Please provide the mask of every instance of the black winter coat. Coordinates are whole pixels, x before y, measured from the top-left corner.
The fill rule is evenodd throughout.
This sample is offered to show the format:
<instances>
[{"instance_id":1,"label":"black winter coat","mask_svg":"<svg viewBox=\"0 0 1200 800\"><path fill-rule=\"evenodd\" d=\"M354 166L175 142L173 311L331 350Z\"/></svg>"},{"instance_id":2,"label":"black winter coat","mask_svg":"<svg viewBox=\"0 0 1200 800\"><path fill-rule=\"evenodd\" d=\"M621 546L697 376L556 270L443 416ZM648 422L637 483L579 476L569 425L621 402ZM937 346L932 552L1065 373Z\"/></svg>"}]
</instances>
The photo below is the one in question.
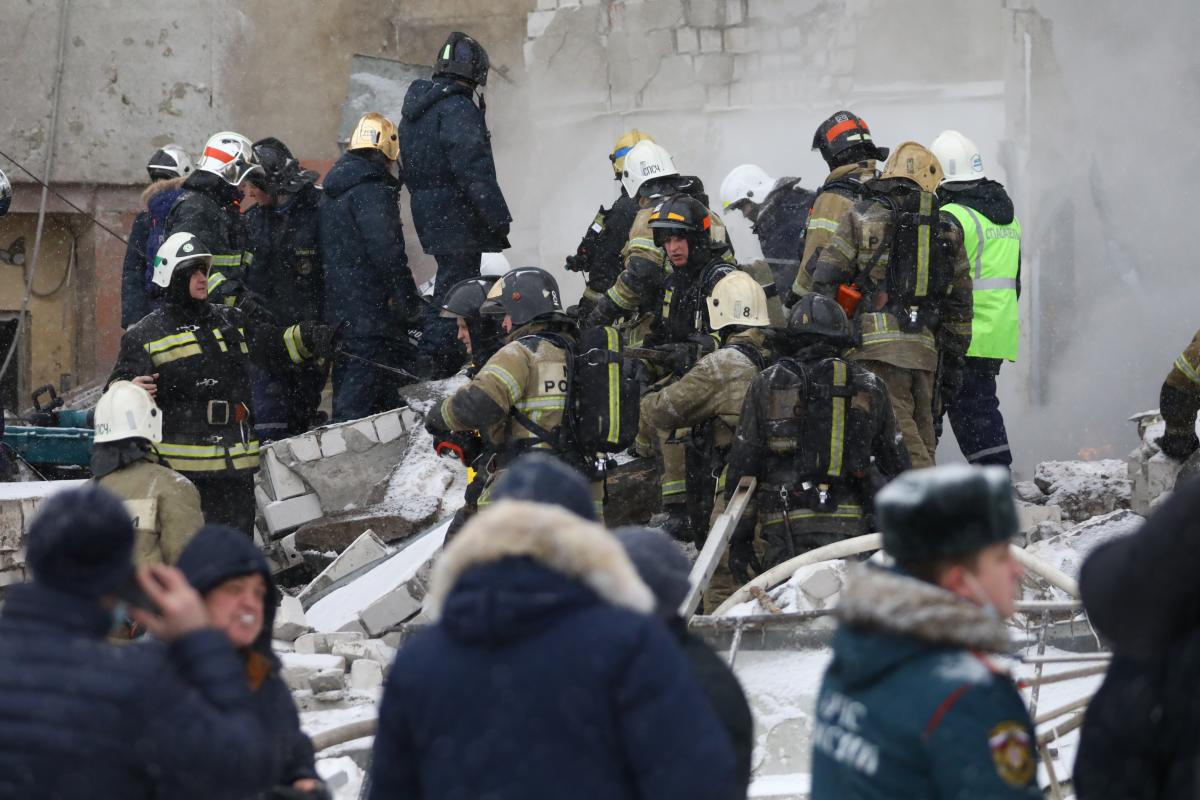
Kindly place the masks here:
<instances>
[{"instance_id":1,"label":"black winter coat","mask_svg":"<svg viewBox=\"0 0 1200 800\"><path fill-rule=\"evenodd\" d=\"M178 566L195 588L204 595L226 580L250 574L262 574L268 589L264 602L264 617L262 633L247 653L241 654L248 660L260 658L269 667L259 683L251 686L251 705L272 749L272 762L276 768L272 784L279 786L290 786L298 780L317 778L311 740L300 728L297 710L290 692L279 674L280 664L272 649L271 635L280 593L263 553L241 532L215 526L202 528L191 540L180 555ZM245 671L241 678L248 679Z\"/></svg>"},{"instance_id":2,"label":"black winter coat","mask_svg":"<svg viewBox=\"0 0 1200 800\"><path fill-rule=\"evenodd\" d=\"M1200 798L1200 698L1195 677L1200 668L1200 589L1194 577L1200 569L1200 482L1177 486L1174 494L1156 511L1138 532L1098 547L1084 563L1079 579L1082 598L1092 624L1111 644L1115 656L1099 692L1088 706L1073 777L1080 800Z\"/></svg>"},{"instance_id":3,"label":"black winter coat","mask_svg":"<svg viewBox=\"0 0 1200 800\"><path fill-rule=\"evenodd\" d=\"M320 321L324 318L324 275L319 246L319 225L318 208L321 192L315 185L307 184L283 207L256 206L248 210L244 217L253 256L252 264L247 275L247 285L278 323L291 323L306 320Z\"/></svg>"},{"instance_id":4,"label":"black winter coat","mask_svg":"<svg viewBox=\"0 0 1200 800\"><path fill-rule=\"evenodd\" d=\"M121 290L122 303L121 310L121 327L125 329L142 319L154 309L148 290L146 270L147 265L146 242L150 232L151 220L149 211L144 210L136 216L130 231L123 264Z\"/></svg>"},{"instance_id":5,"label":"black winter coat","mask_svg":"<svg viewBox=\"0 0 1200 800\"><path fill-rule=\"evenodd\" d=\"M726 799L738 796L735 758L729 738L710 707L685 658L660 620L647 615L655 603L619 544L601 528L557 507L502 499L469 522L442 554L428 605L440 611L441 619L401 647L386 682L373 754L372 799L411 798L518 800L569 798L573 800L616 800L650 798Z\"/></svg>"},{"instance_id":6,"label":"black winter coat","mask_svg":"<svg viewBox=\"0 0 1200 800\"><path fill-rule=\"evenodd\" d=\"M195 170L183 184L184 192L174 204L167 217L164 234L164 241L175 233L186 232L198 237L208 248L213 257L209 278L210 299L231 304L239 297L253 258L249 248L250 242L240 210L240 191L212 173Z\"/></svg>"},{"instance_id":7,"label":"black winter coat","mask_svg":"<svg viewBox=\"0 0 1200 800\"><path fill-rule=\"evenodd\" d=\"M774 266L786 265L791 267L793 274L798 267L803 250L803 240L810 212L816 195L800 186L798 178L782 178L764 200L752 228L759 241L763 256Z\"/></svg>"},{"instance_id":8,"label":"black winter coat","mask_svg":"<svg viewBox=\"0 0 1200 800\"><path fill-rule=\"evenodd\" d=\"M627 242L633 222L640 208L638 201L622 191L610 208L600 210L582 239L573 258L568 261L568 269L587 273L587 287L597 293L603 293L611 287L624 268L622 253Z\"/></svg>"},{"instance_id":9,"label":"black winter coat","mask_svg":"<svg viewBox=\"0 0 1200 800\"><path fill-rule=\"evenodd\" d=\"M406 319L417 310L418 295L406 255L399 207L400 183L384 166L348 151L331 168L323 183L324 194L319 205L321 256L324 267L326 319L332 323L349 320L348 337L406 336Z\"/></svg>"},{"instance_id":10,"label":"black winter coat","mask_svg":"<svg viewBox=\"0 0 1200 800\"><path fill-rule=\"evenodd\" d=\"M507 234L512 218L497 179L488 129L482 112L473 101L471 88L452 80L440 79L413 81L405 97L399 131L405 183L412 197L413 217L422 246L427 253L438 254L460 252L498 252L509 247Z\"/></svg>"},{"instance_id":11,"label":"black winter coat","mask_svg":"<svg viewBox=\"0 0 1200 800\"><path fill-rule=\"evenodd\" d=\"M113 617L95 601L59 592L35 583L10 588L0 620L0 797L114 800L145 798L219 798L251 796L269 787L273 773L269 742L251 711L249 693L240 661L223 633L211 629L192 634L167 647L157 642L116 647L105 640Z\"/></svg>"}]
</instances>

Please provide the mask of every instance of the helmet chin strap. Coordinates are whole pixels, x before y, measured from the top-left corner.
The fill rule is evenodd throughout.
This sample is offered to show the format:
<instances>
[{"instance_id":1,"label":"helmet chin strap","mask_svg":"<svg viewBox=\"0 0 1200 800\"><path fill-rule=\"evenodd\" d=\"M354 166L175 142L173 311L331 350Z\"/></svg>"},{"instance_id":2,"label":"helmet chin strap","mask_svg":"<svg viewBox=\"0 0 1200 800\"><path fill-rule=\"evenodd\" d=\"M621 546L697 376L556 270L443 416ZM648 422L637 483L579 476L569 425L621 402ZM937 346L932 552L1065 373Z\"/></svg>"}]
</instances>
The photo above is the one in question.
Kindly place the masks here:
<instances>
[{"instance_id":1,"label":"helmet chin strap","mask_svg":"<svg viewBox=\"0 0 1200 800\"><path fill-rule=\"evenodd\" d=\"M481 114L486 115L486 102L484 90L478 85L475 85L474 91Z\"/></svg>"}]
</instances>

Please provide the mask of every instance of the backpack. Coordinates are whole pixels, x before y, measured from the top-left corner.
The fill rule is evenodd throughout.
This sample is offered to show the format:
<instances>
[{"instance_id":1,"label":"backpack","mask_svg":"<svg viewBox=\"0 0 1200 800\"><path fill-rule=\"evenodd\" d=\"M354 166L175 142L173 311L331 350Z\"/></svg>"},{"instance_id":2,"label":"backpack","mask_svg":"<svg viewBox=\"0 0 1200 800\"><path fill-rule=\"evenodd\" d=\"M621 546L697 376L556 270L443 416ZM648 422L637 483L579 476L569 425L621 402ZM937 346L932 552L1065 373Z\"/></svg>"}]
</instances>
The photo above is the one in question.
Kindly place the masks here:
<instances>
[{"instance_id":1,"label":"backpack","mask_svg":"<svg viewBox=\"0 0 1200 800\"><path fill-rule=\"evenodd\" d=\"M640 386L633 369L621 356L622 344L618 330L611 327L591 327L580 330L577 341L561 334L540 332L531 336L544 339L565 350L567 371L566 411L561 427L552 434L514 408L513 417L538 438L551 444L562 455L578 455L588 464L596 453L613 453L625 450L632 444L637 433L640 415Z\"/></svg>"},{"instance_id":2,"label":"backpack","mask_svg":"<svg viewBox=\"0 0 1200 800\"><path fill-rule=\"evenodd\" d=\"M864 272L865 290L869 293L881 290L887 293L885 309L895 316L902 331L913 332L924 327L937 328L940 302L946 296L953 282L953 264L944 255L939 239L940 207L937 197L905 182L881 182L877 180L867 184L872 200L888 208L892 216L891 232L888 241L877 250ZM885 279L881 285L874 285L870 273L886 251L889 257Z\"/></svg>"}]
</instances>

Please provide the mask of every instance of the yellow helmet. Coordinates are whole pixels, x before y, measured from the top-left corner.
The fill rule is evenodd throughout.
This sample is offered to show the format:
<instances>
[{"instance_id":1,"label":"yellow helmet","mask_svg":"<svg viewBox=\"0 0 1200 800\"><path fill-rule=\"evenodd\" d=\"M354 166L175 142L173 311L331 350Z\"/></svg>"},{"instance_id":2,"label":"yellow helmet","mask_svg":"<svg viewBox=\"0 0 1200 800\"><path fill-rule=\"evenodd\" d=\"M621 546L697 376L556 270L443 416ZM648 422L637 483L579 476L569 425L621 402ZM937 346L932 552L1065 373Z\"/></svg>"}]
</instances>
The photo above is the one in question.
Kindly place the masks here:
<instances>
[{"instance_id":1,"label":"yellow helmet","mask_svg":"<svg viewBox=\"0 0 1200 800\"><path fill-rule=\"evenodd\" d=\"M711 330L716 331L728 326L763 327L770 325L767 298L764 289L754 277L743 271L733 271L720 279L713 287L707 299L709 326Z\"/></svg>"},{"instance_id":2,"label":"yellow helmet","mask_svg":"<svg viewBox=\"0 0 1200 800\"><path fill-rule=\"evenodd\" d=\"M397 129L394 123L379 113L369 112L361 117L350 138L349 145L349 150L364 149L374 149L380 151L391 160L395 161L399 155L399 143Z\"/></svg>"},{"instance_id":3,"label":"yellow helmet","mask_svg":"<svg viewBox=\"0 0 1200 800\"><path fill-rule=\"evenodd\" d=\"M880 178L906 178L918 184L923 191L932 193L936 191L944 176L942 167L936 156L929 150L916 142L906 141L898 146L887 161Z\"/></svg>"},{"instance_id":4,"label":"yellow helmet","mask_svg":"<svg viewBox=\"0 0 1200 800\"><path fill-rule=\"evenodd\" d=\"M631 129L621 136L616 142L610 155L610 159L617 179L622 177L625 156L634 145L642 141L655 142L649 134L644 133L637 129Z\"/></svg>"}]
</instances>

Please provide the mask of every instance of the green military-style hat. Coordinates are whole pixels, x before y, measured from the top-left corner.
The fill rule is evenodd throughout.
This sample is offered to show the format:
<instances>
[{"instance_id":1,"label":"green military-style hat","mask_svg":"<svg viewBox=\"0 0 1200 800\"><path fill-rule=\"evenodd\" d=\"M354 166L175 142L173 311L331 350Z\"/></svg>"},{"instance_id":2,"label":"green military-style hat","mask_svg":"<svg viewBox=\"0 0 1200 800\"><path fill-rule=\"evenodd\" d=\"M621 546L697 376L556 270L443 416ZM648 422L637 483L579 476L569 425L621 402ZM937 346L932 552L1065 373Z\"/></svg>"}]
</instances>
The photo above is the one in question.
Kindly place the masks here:
<instances>
[{"instance_id":1,"label":"green military-style hat","mask_svg":"<svg viewBox=\"0 0 1200 800\"><path fill-rule=\"evenodd\" d=\"M1001 467L977 467L962 465L951 465L904 472L880 491L874 499L882 533L883 549L899 563L926 563L945 558L967 555L996 543L1009 541L1018 531L1019 525L1008 471Z\"/></svg>"}]
</instances>

